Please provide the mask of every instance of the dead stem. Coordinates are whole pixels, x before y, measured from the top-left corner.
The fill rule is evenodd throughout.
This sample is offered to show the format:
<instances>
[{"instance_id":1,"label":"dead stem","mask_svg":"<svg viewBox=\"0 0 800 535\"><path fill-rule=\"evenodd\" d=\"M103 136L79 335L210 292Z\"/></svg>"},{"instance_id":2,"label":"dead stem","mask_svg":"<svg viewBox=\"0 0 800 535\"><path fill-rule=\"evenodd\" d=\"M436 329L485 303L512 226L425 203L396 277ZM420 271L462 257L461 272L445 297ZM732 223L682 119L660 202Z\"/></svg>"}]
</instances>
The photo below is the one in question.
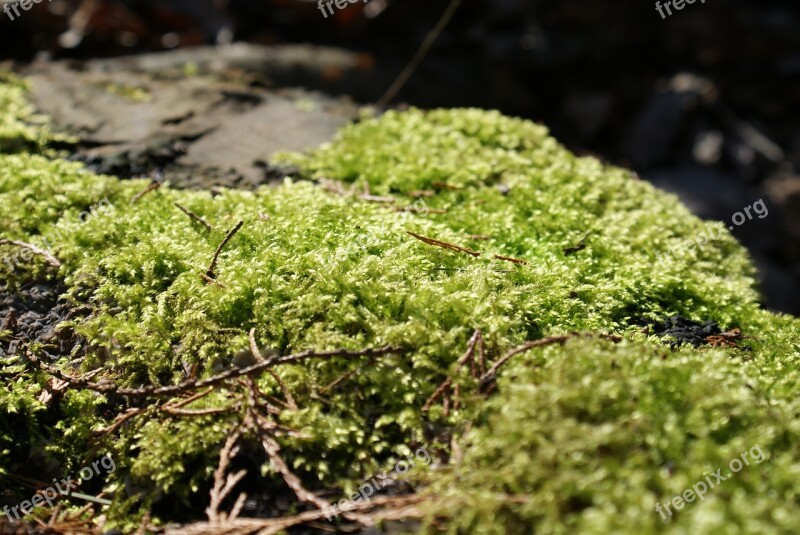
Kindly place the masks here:
<instances>
[{"instance_id":1,"label":"dead stem","mask_svg":"<svg viewBox=\"0 0 800 535\"><path fill-rule=\"evenodd\" d=\"M480 253L467 248L461 247L460 246L419 235L410 231L407 231L408 234L424 243L457 252L462 252L470 255L474 257L480 256Z\"/></svg>"},{"instance_id":2,"label":"dead stem","mask_svg":"<svg viewBox=\"0 0 800 535\"><path fill-rule=\"evenodd\" d=\"M245 222L240 220L231 230L229 230L222 242L219 245L216 250L209 267L205 274L209 279L216 279L216 275L214 272L218 259L224 247L235 235L239 231Z\"/></svg>"},{"instance_id":3,"label":"dead stem","mask_svg":"<svg viewBox=\"0 0 800 535\"><path fill-rule=\"evenodd\" d=\"M528 261L511 257L500 255L496 255L496 254L492 257L499 260L501 260L506 261L521 265L527 265Z\"/></svg>"},{"instance_id":4,"label":"dead stem","mask_svg":"<svg viewBox=\"0 0 800 535\"><path fill-rule=\"evenodd\" d=\"M179 204L179 203L175 202L174 205L180 210L192 219L197 222L204 226L208 231L212 231L213 227L203 218Z\"/></svg>"},{"instance_id":5,"label":"dead stem","mask_svg":"<svg viewBox=\"0 0 800 535\"><path fill-rule=\"evenodd\" d=\"M255 375L268 369L280 365L300 362L304 360L317 358L326 359L341 357L347 357L351 358L368 356L374 357L405 353L403 349L392 346L384 346L379 348L370 348L358 351L354 351L342 349L320 352L309 350L294 354L274 357L244 368L232 368L213 376L199 380L187 380L177 385L165 386L149 386L136 389L119 387L111 382L91 382L85 376L77 377L65 373L59 369L45 363L30 351L25 352L30 361L44 371L60 379L69 383L74 387L105 393L110 393L127 397L174 396L185 392L216 385L235 378Z\"/></svg>"},{"instance_id":6,"label":"dead stem","mask_svg":"<svg viewBox=\"0 0 800 535\"><path fill-rule=\"evenodd\" d=\"M149 193L158 189L162 186L160 182L153 181L143 190L135 195L131 200L130 204L134 204L140 200L143 197Z\"/></svg>"}]
</instances>

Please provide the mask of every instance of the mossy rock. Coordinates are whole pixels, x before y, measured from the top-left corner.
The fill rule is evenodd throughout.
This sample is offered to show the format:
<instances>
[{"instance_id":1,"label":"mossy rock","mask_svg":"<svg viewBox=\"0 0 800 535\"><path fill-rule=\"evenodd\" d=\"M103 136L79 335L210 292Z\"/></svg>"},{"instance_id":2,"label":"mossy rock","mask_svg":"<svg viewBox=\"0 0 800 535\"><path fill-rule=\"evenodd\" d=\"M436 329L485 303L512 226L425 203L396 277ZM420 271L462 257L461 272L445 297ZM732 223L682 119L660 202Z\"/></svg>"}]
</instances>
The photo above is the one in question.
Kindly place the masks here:
<instances>
[{"instance_id":1,"label":"mossy rock","mask_svg":"<svg viewBox=\"0 0 800 535\"><path fill-rule=\"evenodd\" d=\"M85 493L103 492L114 501L105 511L108 524L131 531L146 512L159 523L203 520L221 448L236 429L243 435L234 467L249 470L241 488L264 505L289 492L280 471L259 448L264 435L243 424L254 388L236 380L220 381L208 395L181 407L186 415L163 409L194 390L168 395L130 395L126 392L210 377L248 365L249 331L267 356L345 350L353 355L300 360L274 368L298 409L272 374L260 373L253 383L271 405L270 424L283 458L305 487L334 502L422 446L438 460L406 476L416 484L424 530L457 533L796 533L800 462L797 387L800 320L760 310L752 265L743 249L723 227L710 242L658 260L657 255L692 241L707 227L674 198L639 180L633 173L568 153L539 125L481 110L393 111L344 128L333 142L309 154L283 156L309 179L251 191L189 191L163 186L142 196L149 182L95 175L53 153L52 136L25 104L20 83L1 84L0 205L3 239L37 244L58 258L58 269L12 245L1 245L0 274L11 292L45 281L62 283L74 316L57 326L75 344L66 354L55 353L48 341L31 341L24 353L0 360L0 373L10 388L0 394L0 488L12 489L21 475L46 482L73 473L106 452L115 460L116 471L86 484ZM673 314L739 329L748 338L725 347L673 348L641 328ZM766 455L663 522L654 508L757 445ZM495 389L487 388L485 368L525 342L555 336L563 343L523 350L498 369ZM69 376L92 373L93 389L81 382L57 389L43 357ZM457 364L478 330L486 366L475 356L468 367ZM240 220L242 228L225 244L213 269L208 269L217 248ZM308 507L292 502L260 514L288 514ZM22 489L1 497L13 505L32 493ZM443 381L451 377L450 391L426 404ZM176 203L210 224L210 230L177 207ZM386 354L355 356L361 351L383 347ZM140 411L122 424L111 425L127 411ZM0 342L17 337L8 326Z\"/></svg>"}]
</instances>

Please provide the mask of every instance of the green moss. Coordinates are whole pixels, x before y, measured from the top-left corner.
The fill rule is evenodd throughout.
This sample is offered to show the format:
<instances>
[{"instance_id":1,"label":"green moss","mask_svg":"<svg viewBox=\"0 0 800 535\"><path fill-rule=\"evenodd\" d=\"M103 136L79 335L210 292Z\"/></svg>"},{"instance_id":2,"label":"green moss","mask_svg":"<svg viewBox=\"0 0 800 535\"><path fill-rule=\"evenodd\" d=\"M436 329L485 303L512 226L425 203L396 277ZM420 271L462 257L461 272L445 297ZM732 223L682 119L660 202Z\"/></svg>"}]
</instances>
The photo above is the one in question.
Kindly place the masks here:
<instances>
[{"instance_id":1,"label":"green moss","mask_svg":"<svg viewBox=\"0 0 800 535\"><path fill-rule=\"evenodd\" d=\"M655 255L702 231L705 226L677 201L622 170L567 153L539 125L478 110L412 111L382 115L345 128L334 142L307 155L286 155L311 177L336 179L410 205L415 190L436 189L427 206L447 213L420 214L330 193L307 181L250 191L178 191L164 187L130 203L148 183L93 175L76 164L32 155L0 155L0 211L3 215L3 237L37 243L43 238L63 264L56 275L66 283L69 299L92 309L88 318L67 322L89 344L62 361L79 360L82 371L101 369L104 378L129 386L178 383L188 371L207 376L229 367L254 327L259 345L285 354L302 350L399 346L405 353L368 361L343 358L307 361L278 370L302 409L282 411L280 422L303 433L279 439L286 459L309 487L351 489L419 444L448 453L450 436L471 426L464 461L426 476L432 492L450 493L449 508L433 508L455 532L554 532L611 530L634 533L659 527L652 505L708 466L755 439L780 462L765 462L725 485L725 492L759 499L759 521L776 528L791 522L770 518L797 501L783 474L800 468L793 446L798 320L760 312L751 263L727 231L703 248L657 263ZM98 439L89 435L138 402L72 390L58 406L38 407L33 399L46 377L14 362L0 369L24 385L23 402L0 397L0 407L27 406L26 418L42 444L62 433L66 440L46 450L66 468L80 468L82 447L111 452L119 467L105 485L116 500L109 513L112 521L127 527L147 508L165 521L199 515L223 440L242 417L238 411L185 421L151 408L113 435ZM475 328L483 332L490 360L526 340L573 331L611 331L635 339L615 349L595 340L518 356L503 372L498 393L486 405L472 377L455 374L462 391L462 408L447 414L438 406L425 415L420 407L454 368ZM654 320L674 313L743 328L753 351L671 352L632 325L637 318ZM709 525L740 522L739 509L708 500L672 523L697 528L699 515L716 515ZM34 278L57 277L35 258L12 270L0 261L0 275L14 287ZM223 389L190 405L190 409L231 408L242 398L236 390ZM201 278L224 235L240 219L245 225L223 250L215 270L219 286ZM424 244L407 231L479 250L477 258ZM11 447L0 468L14 471L27 461L27 452ZM211 222L213 231L206 230L173 206L177 202ZM266 375L257 383L266 394L281 397L281 389ZM278 485L278 476L264 463L263 484ZM678 476L663 477L666 462L679 463ZM495 259L494 254L524 259L526 266ZM354 372L339 387L327 387L348 372ZM527 502L506 499L507 494L525 494ZM775 495L759 492L774 481ZM568 252L585 237L584 248Z\"/></svg>"}]
</instances>

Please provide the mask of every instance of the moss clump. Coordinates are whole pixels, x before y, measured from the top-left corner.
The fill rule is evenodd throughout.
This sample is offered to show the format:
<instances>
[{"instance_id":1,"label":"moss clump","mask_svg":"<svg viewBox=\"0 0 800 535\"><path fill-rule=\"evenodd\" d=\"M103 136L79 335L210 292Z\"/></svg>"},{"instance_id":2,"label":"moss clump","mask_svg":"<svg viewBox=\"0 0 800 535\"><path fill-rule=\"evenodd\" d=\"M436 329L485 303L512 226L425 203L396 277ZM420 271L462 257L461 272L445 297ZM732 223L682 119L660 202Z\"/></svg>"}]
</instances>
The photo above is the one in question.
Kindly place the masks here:
<instances>
[{"instance_id":1,"label":"moss clump","mask_svg":"<svg viewBox=\"0 0 800 535\"><path fill-rule=\"evenodd\" d=\"M453 531L490 532L564 531L602 513L608 526L629 527L608 516L614 507L643 520L635 526L651 526L652 504L642 507L642 487L655 496L678 485L660 479L667 459L686 460L685 478L754 436L771 436L762 446L786 462L762 464L725 487L746 493L800 460L787 445L793 424L765 409L746 412L747 398L739 399L744 374L771 386L769 393L789 410L796 374L798 320L761 313L747 255L726 232L701 250L655 265L654 255L704 228L679 202L622 171L566 152L538 125L476 110L411 111L347 126L333 143L307 155L286 156L308 174L369 187L373 195L393 195L400 207L425 194L428 216L326 191L307 181L254 191L177 191L164 187L130 203L148 183L92 175L74 164L32 155L0 155L0 203L4 238L36 243L44 236L62 264L56 276L33 259L12 269L0 261L0 276L15 286L43 276L63 279L69 300L88 309L88 316L63 323L83 341L57 363L71 374L101 370L101 377L122 386L167 385L228 370L246 347L251 328L259 345L284 355L301 351L395 346L398 354L372 359L338 358L306 361L276 369L300 408L281 410L274 423L299 431L278 436L284 457L309 488L350 490L422 444L447 459L452 436L473 425L464 462L426 476L434 493L444 481L460 490L441 511ZM34 397L48 378L17 360L0 370L30 390L17 394L27 404L26 423L43 454L61 463L53 477L79 469L87 451L109 451L119 467L104 485L116 501L108 513L111 521L128 528L145 509L164 521L199 518L223 442L242 421L246 393L231 383L186 408L215 411L213 416L181 418L157 409L161 401L68 389L57 404L37 405ZM474 379L457 371L456 363L476 328L484 334L489 362L523 341L576 330L616 332L637 340L614 351L597 340L518 356L502 373L499 392L486 406ZM660 362L653 348L666 352L657 338L644 336L631 323L678 313L696 320L712 319L756 337L748 354L682 350ZM463 400L458 410L420 409L439 383L453 374ZM249 453L257 486L280 489L280 477L262 456ZM19 430L6 432L8 453L0 469L17 473L29 460L28 451L12 447ZM214 284L202 278L218 244L238 220L245 223L219 256ZM712 388L688 389L685 379L707 372L727 390L706 400ZM477 257L423 244L408 232L481 251ZM782 492L765 500L763 511L775 513L796 498ZM276 379L263 374L256 383L268 397L283 397ZM558 482L565 484L562 498L541 463L559 461ZM142 416L101 434L117 416L133 408ZM624 414L639 403L625 398L630 390L647 402L642 418ZM210 232L176 208L177 202L213 225ZM0 421L12 418L11 402L0 393ZM105 200L114 208L81 218L81 214ZM738 523L738 516L724 508L723 522ZM504 500L509 494L527 494L531 501ZM681 435L679 423L691 421L691 434ZM495 255L523 259L526 265L496 259ZM734 411L723 428L722 408ZM259 435L245 433L245 439L258 444Z\"/></svg>"}]
</instances>

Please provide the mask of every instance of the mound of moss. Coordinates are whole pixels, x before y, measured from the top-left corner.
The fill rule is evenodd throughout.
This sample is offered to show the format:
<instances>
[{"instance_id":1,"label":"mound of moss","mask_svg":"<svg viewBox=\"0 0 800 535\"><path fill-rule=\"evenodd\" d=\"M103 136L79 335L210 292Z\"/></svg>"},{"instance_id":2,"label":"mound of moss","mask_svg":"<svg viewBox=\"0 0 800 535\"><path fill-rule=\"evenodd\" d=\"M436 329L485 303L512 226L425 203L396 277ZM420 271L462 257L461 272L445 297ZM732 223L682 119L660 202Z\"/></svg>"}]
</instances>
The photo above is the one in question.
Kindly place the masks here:
<instances>
[{"instance_id":1,"label":"mound of moss","mask_svg":"<svg viewBox=\"0 0 800 535\"><path fill-rule=\"evenodd\" d=\"M439 460L414 474L431 526L445 526L451 533L686 532L796 530L798 456L795 391L800 320L761 312L747 254L723 228L707 246L656 262L656 255L700 233L705 226L673 197L658 191L628 172L568 153L539 125L480 110L397 111L344 128L335 141L307 155L286 155L309 179L254 191L183 191L164 186L141 196L149 182L93 175L78 164L25 152L0 155L1 238L43 246L56 256L61 267L49 268L38 254L21 259L18 245L0 245L16 262L0 262L0 274L10 291L45 281L62 281L77 313L57 327L76 342L68 354L58 354L45 340L30 344L27 354L3 358L0 371L11 390L0 393L0 487L9 488L18 474L45 481L74 472L104 452L115 458L117 470L88 489L114 498L106 513L110 523L130 530L147 511L160 522L201 520L222 445L233 432L242 432L245 446L236 461L248 470L248 493L267 502L288 491L277 468L255 447L264 437L244 426L248 389L231 381L183 407L191 416L163 410L166 398L126 395L129 390L182 383L248 365L248 332L268 355L391 347L389 354L298 360L256 377L255 386L272 401L275 436L283 457L305 486L335 501L421 446ZM640 326L675 314L744 331L748 349L671 350ZM520 353L499 370L496 392L488 396L476 375L457 363L477 329L482 335L488 365L526 341L573 332L613 333L626 339L616 347L598 337ZM744 449L759 444L769 458L733 477L710 496L663 523L654 508ZM8 99L4 152L31 146L27 111L16 86L0 86L0 99ZM51 399L52 376L34 363L47 360L66 374L117 386L100 392L76 383ZM424 406L447 377L458 387L458 405L448 395ZM215 251L240 221L241 227L224 246L212 270Z\"/></svg>"}]
</instances>

